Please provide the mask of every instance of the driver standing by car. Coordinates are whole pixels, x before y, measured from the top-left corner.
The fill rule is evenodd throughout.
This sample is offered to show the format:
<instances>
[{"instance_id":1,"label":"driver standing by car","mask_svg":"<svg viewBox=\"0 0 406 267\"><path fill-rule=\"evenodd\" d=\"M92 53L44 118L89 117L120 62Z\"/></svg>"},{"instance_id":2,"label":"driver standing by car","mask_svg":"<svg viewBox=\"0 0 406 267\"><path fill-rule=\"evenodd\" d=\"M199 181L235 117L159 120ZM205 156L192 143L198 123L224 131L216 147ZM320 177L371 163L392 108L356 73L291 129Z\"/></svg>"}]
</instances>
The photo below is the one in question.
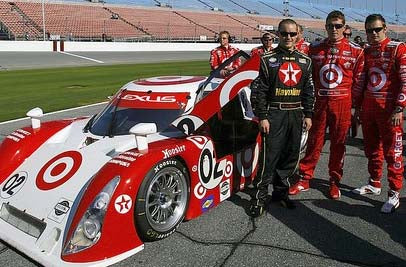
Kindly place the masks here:
<instances>
[{"instance_id":1,"label":"driver standing by car","mask_svg":"<svg viewBox=\"0 0 406 267\"><path fill-rule=\"evenodd\" d=\"M296 208L294 204L288 197L289 179L295 173L299 159L302 130L311 128L314 102L314 88L312 78L312 70L311 59L306 55L296 50L295 45L298 32L298 27L296 21L289 19L285 19L280 22L278 27L279 45L270 52L261 56L258 80L258 85L254 90L255 99L253 103L255 112L259 119L259 124L262 135L262 143L259 166L257 175L254 179L254 194L251 201L250 214L253 218L264 214L268 198L268 186L273 181L272 201L279 201L281 205L290 209Z\"/></svg>"},{"instance_id":2,"label":"driver standing by car","mask_svg":"<svg viewBox=\"0 0 406 267\"><path fill-rule=\"evenodd\" d=\"M212 70L217 69L222 63L235 54L240 50L233 47L229 44L230 39L230 35L228 31L221 31L219 34L219 38L220 46L216 47L215 49L211 50L210 57L210 65ZM231 63L220 71L220 75L223 77L227 77L229 75L239 67L239 61L237 60Z\"/></svg>"}]
</instances>

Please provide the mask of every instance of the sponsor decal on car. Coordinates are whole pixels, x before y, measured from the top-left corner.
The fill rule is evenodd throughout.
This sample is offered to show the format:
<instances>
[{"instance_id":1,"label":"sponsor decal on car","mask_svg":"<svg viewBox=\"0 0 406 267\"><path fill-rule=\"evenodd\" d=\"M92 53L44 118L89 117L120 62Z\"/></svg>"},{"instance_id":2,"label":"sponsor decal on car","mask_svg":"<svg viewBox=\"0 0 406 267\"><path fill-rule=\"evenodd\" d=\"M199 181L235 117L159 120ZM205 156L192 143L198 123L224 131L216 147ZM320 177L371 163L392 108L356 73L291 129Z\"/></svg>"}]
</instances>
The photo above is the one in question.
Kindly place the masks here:
<instances>
[{"instance_id":1,"label":"sponsor decal on car","mask_svg":"<svg viewBox=\"0 0 406 267\"><path fill-rule=\"evenodd\" d=\"M116 198L114 206L116 211L121 214L125 214L126 213L130 210L132 205L132 201L131 197L125 194L122 194Z\"/></svg>"},{"instance_id":2,"label":"sponsor decal on car","mask_svg":"<svg viewBox=\"0 0 406 267\"><path fill-rule=\"evenodd\" d=\"M231 193L230 186L230 179L228 179L220 183L220 202L221 202L225 200L230 197Z\"/></svg>"},{"instance_id":3,"label":"sponsor decal on car","mask_svg":"<svg viewBox=\"0 0 406 267\"><path fill-rule=\"evenodd\" d=\"M176 147L163 150L162 151L163 155L164 153L164 159L171 157L181 152L184 152L186 150L186 146L185 145L181 145L181 146L176 145Z\"/></svg>"},{"instance_id":4,"label":"sponsor decal on car","mask_svg":"<svg viewBox=\"0 0 406 267\"><path fill-rule=\"evenodd\" d=\"M48 218L58 223L61 223L64 218L69 211L72 206L72 204L73 202L64 198L61 198L55 206L53 210L48 214Z\"/></svg>"},{"instance_id":5,"label":"sponsor decal on car","mask_svg":"<svg viewBox=\"0 0 406 267\"><path fill-rule=\"evenodd\" d=\"M209 195L209 196L205 198L202 200L201 201L202 212L205 212L211 208L214 204L214 197L213 195Z\"/></svg>"},{"instance_id":6,"label":"sponsor decal on car","mask_svg":"<svg viewBox=\"0 0 406 267\"><path fill-rule=\"evenodd\" d=\"M15 195L24 185L29 175L25 172L23 171L12 175L11 177L7 179L5 183L4 183L0 193L1 198L5 198L3 199L9 198Z\"/></svg>"},{"instance_id":7,"label":"sponsor decal on car","mask_svg":"<svg viewBox=\"0 0 406 267\"><path fill-rule=\"evenodd\" d=\"M200 182L199 183L198 182L194 188L194 194L197 199L201 199L206 195L207 189L202 186Z\"/></svg>"},{"instance_id":8,"label":"sponsor decal on car","mask_svg":"<svg viewBox=\"0 0 406 267\"><path fill-rule=\"evenodd\" d=\"M16 130L7 136L5 137L12 140L16 142L18 142L25 138L27 136L31 135L31 133L26 131L22 129L17 129L19 130Z\"/></svg>"},{"instance_id":9,"label":"sponsor decal on car","mask_svg":"<svg viewBox=\"0 0 406 267\"><path fill-rule=\"evenodd\" d=\"M39 189L44 191L51 190L60 186L66 182L73 177L80 167L82 162L82 156L79 152L75 151L66 151L59 154L47 162L41 169L38 174L36 178L36 184Z\"/></svg>"}]
</instances>

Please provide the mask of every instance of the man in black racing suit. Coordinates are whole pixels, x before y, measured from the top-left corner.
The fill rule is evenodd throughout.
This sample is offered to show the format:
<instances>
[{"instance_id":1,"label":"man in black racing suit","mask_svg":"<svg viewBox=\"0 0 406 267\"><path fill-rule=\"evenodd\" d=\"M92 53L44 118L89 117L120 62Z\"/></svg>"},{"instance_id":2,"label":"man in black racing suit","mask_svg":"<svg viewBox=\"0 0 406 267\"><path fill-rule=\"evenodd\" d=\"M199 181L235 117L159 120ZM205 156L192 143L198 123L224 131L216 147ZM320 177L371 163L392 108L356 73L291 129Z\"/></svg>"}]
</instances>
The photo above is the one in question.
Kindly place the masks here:
<instances>
[{"instance_id":1,"label":"man in black racing suit","mask_svg":"<svg viewBox=\"0 0 406 267\"><path fill-rule=\"evenodd\" d=\"M289 19L284 19L279 23L278 30L280 42L277 48L261 56L259 75L253 83L251 99L254 111L260 120L259 124L262 135L262 144L258 171L254 181L254 195L251 201L250 213L252 217L258 217L264 213L268 199L268 186L272 181L274 190L272 194L272 201L278 201L284 206L291 209L295 208L294 204L288 197L289 179L296 171L299 159L301 136L303 127L307 130L311 128L314 102L314 88L312 78L312 70L311 59L306 55L296 50L295 45L298 31L296 21Z\"/></svg>"}]
</instances>

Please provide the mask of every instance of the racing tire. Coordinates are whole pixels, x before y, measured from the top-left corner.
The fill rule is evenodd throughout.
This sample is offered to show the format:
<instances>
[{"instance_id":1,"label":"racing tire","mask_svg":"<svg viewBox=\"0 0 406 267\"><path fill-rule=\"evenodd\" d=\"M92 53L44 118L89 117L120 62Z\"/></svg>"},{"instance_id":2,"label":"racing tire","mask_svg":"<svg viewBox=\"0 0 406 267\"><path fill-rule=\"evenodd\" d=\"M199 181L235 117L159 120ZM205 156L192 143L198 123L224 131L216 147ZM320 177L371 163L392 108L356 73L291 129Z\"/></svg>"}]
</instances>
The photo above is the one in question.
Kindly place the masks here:
<instances>
[{"instance_id":1,"label":"racing tire","mask_svg":"<svg viewBox=\"0 0 406 267\"><path fill-rule=\"evenodd\" d=\"M138 234L143 241L153 241L160 240L167 237L172 234L183 220L188 206L190 194L189 177L188 173L184 165L178 159L170 158L159 162L148 172L139 189L136 200L135 211L135 222Z\"/></svg>"}]
</instances>

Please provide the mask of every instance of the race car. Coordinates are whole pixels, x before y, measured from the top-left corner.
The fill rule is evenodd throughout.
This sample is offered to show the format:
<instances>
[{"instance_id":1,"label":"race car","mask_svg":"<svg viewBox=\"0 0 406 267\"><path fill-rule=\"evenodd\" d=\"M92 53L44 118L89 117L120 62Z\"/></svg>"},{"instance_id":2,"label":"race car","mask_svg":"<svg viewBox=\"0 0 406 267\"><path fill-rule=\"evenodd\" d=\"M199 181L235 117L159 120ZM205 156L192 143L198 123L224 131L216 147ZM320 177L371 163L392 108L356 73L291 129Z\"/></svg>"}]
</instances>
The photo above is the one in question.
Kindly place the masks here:
<instances>
[{"instance_id":1,"label":"race car","mask_svg":"<svg viewBox=\"0 0 406 267\"><path fill-rule=\"evenodd\" d=\"M183 220L193 219L213 208L250 183L256 173L261 138L258 129L258 123L251 109L249 85L258 74L259 58L251 58L242 50L224 63L208 77L192 76L165 76L132 81L123 86L100 113L93 116L46 122L41 121L42 111L39 107L27 112L32 121L31 125L15 131L8 135L0 146L0 238L4 241L45 266L106 266L124 259L142 250L146 241L160 240L172 234ZM220 70L237 59L242 66L228 77L221 77Z\"/></svg>"}]
</instances>

